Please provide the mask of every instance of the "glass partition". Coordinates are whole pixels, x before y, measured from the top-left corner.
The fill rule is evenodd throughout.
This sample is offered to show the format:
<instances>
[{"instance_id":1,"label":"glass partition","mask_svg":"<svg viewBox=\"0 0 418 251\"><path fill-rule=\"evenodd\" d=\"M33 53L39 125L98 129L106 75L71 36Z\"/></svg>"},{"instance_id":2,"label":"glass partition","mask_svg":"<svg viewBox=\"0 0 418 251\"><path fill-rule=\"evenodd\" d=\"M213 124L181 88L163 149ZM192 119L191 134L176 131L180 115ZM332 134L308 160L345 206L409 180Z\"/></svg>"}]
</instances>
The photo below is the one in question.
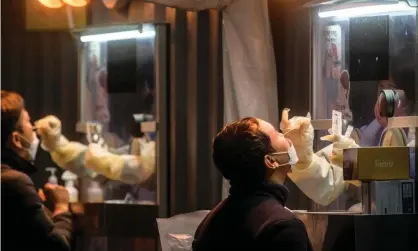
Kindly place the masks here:
<instances>
[{"instance_id":1,"label":"glass partition","mask_svg":"<svg viewBox=\"0 0 418 251\"><path fill-rule=\"evenodd\" d=\"M406 126L402 128L388 126L391 122L390 116L397 118L417 115L417 74L418 70L417 45L417 8L409 6L406 2L393 3L386 5L382 3L369 4L357 3L347 0L345 4L337 4L321 5L313 10L313 116L315 120L331 119L333 109L341 112L345 121L355 128L351 136L361 147L388 146L405 146L414 140L413 134L414 130ZM345 193L338 199L326 207L314 204L311 209L315 211L340 210L346 210L360 202L361 198L360 187L350 184ZM379 98L383 89L393 91L395 99L391 116L387 115L388 105ZM319 129L315 133L314 151L321 150L329 144L318 139L328 133L324 127Z\"/></svg>"},{"instance_id":2,"label":"glass partition","mask_svg":"<svg viewBox=\"0 0 418 251\"><path fill-rule=\"evenodd\" d=\"M144 24L130 26L95 28L82 33L80 56L81 65L80 74L80 119L77 130L84 133L88 123L98 124L101 128L100 133L110 151L119 154L133 154L140 155L147 154L156 156L157 147L156 146L157 135L156 130L144 129L144 123L156 123L157 117L157 91L155 78L156 58L156 27L151 24ZM103 178L99 179L104 193L105 202L114 203L130 203L153 204L157 203L157 174L148 181L139 185L131 185ZM84 180L84 191L91 185L89 180Z\"/></svg>"}]
</instances>

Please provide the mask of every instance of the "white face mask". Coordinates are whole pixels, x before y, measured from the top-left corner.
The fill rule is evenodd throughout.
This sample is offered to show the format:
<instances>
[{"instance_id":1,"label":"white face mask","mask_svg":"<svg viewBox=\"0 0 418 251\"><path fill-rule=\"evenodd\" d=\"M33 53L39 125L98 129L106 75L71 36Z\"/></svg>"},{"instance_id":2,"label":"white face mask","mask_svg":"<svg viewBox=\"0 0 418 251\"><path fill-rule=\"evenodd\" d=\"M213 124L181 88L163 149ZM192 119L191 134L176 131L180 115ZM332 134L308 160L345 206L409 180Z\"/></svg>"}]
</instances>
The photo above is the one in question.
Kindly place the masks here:
<instances>
[{"instance_id":1,"label":"white face mask","mask_svg":"<svg viewBox=\"0 0 418 251\"><path fill-rule=\"evenodd\" d=\"M20 135L21 140L22 140L25 142L26 146L23 146L27 152L29 156L30 160L29 158L30 161L34 161L36 156L37 151L40 143L40 141L35 132L33 138L32 142L31 142L24 137L25 136Z\"/></svg>"},{"instance_id":2,"label":"white face mask","mask_svg":"<svg viewBox=\"0 0 418 251\"><path fill-rule=\"evenodd\" d=\"M284 166L286 165L290 165L292 166L296 164L299 160L295 149L293 145L291 145L287 152L278 152L267 155L266 154L266 158L268 156L274 157L272 158L275 159L278 164L276 167ZM289 158L289 161L286 163L280 163L280 162L279 158L274 158L275 156L284 155L282 154L287 154Z\"/></svg>"}]
</instances>

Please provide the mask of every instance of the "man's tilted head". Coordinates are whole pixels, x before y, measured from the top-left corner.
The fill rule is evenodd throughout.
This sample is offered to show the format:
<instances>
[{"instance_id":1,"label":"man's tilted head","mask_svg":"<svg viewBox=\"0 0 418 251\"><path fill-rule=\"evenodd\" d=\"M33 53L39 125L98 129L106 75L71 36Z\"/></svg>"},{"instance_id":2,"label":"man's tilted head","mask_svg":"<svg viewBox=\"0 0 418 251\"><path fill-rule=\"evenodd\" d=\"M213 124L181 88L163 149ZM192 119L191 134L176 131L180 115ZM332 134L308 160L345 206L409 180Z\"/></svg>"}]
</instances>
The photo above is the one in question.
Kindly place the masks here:
<instances>
[{"instance_id":1,"label":"man's tilted head","mask_svg":"<svg viewBox=\"0 0 418 251\"><path fill-rule=\"evenodd\" d=\"M33 130L33 126L30 121L30 117L27 111L26 111L23 98L18 94L14 92L10 92L2 90L1 93L1 144L2 148L10 148L26 159L33 160L37 141L36 135Z\"/></svg>"},{"instance_id":2,"label":"man's tilted head","mask_svg":"<svg viewBox=\"0 0 418 251\"><path fill-rule=\"evenodd\" d=\"M3 148L6 145L10 138L12 132L19 128L19 124L22 113L24 110L24 103L23 99L19 94L12 92L1 90L1 133L2 131L1 138L1 144Z\"/></svg>"},{"instance_id":3,"label":"man's tilted head","mask_svg":"<svg viewBox=\"0 0 418 251\"><path fill-rule=\"evenodd\" d=\"M285 176L290 170L288 151L291 146L291 142L289 141L270 124L265 121L251 117L247 117L225 126L215 138L213 142L213 160L216 166L225 178L231 182L231 185L256 185L261 183L268 179L274 178L276 171L280 171L280 177L284 180Z\"/></svg>"}]
</instances>

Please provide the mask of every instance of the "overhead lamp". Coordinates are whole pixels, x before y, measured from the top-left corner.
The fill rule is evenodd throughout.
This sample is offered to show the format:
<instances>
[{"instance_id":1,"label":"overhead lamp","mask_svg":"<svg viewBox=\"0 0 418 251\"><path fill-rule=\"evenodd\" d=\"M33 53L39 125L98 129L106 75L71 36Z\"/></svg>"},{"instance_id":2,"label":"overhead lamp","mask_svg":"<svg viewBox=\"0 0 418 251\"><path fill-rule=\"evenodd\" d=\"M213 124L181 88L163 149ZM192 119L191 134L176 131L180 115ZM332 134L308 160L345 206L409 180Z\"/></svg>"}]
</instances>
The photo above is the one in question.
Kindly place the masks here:
<instances>
[{"instance_id":1,"label":"overhead lamp","mask_svg":"<svg viewBox=\"0 0 418 251\"><path fill-rule=\"evenodd\" d=\"M48 8L60 8L64 6L63 2L61 1L63 0L38 0L39 3Z\"/></svg>"},{"instance_id":2,"label":"overhead lamp","mask_svg":"<svg viewBox=\"0 0 418 251\"><path fill-rule=\"evenodd\" d=\"M62 0L64 3L72 7L83 7L87 5L88 4L88 0Z\"/></svg>"},{"instance_id":3,"label":"overhead lamp","mask_svg":"<svg viewBox=\"0 0 418 251\"><path fill-rule=\"evenodd\" d=\"M394 2L392 3L378 4L374 3L364 4L356 4L341 6L327 9L323 11L320 10L318 14L320 18L336 17L343 18L355 17L373 15L386 15L394 13L415 11L415 8L411 7L405 2Z\"/></svg>"},{"instance_id":4,"label":"overhead lamp","mask_svg":"<svg viewBox=\"0 0 418 251\"><path fill-rule=\"evenodd\" d=\"M132 30L130 31L125 31L109 33L96 34L92 35L84 35L80 37L81 42L88 42L97 41L95 42L107 41L120 40L131 39L135 38L139 39L144 38L151 38L155 37L155 31L147 31L141 32L138 30Z\"/></svg>"}]
</instances>

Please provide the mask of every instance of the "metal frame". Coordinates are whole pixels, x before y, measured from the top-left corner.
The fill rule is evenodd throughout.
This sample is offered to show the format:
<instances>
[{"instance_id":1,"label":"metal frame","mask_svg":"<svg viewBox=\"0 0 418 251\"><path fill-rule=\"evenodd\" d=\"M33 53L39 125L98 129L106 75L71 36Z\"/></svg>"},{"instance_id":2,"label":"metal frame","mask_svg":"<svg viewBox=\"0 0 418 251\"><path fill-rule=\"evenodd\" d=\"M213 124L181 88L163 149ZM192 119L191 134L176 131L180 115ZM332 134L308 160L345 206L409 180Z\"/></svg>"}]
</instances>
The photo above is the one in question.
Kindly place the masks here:
<instances>
[{"instance_id":1,"label":"metal frame","mask_svg":"<svg viewBox=\"0 0 418 251\"><path fill-rule=\"evenodd\" d=\"M168 217L168 161L169 157L168 152L169 133L168 135L169 121L168 105L169 65L169 28L167 24L153 23L156 32L154 52L155 58L155 79L156 95L155 99L156 105L157 152L156 151L157 161L157 204L159 212L159 217ZM83 114L84 101L83 96L85 95L83 90L82 84L85 80L86 73L84 55L87 45L77 40L78 46L78 81L77 85L78 91L78 122L74 129L79 132L83 132L82 128L85 117ZM86 31L90 29L88 28L76 31L79 32ZM139 26L142 24L136 24Z\"/></svg>"},{"instance_id":2,"label":"metal frame","mask_svg":"<svg viewBox=\"0 0 418 251\"><path fill-rule=\"evenodd\" d=\"M157 158L157 172L158 177L157 188L157 201L159 209L159 217L167 217L169 212L168 203L169 194L168 193L168 166L169 154L168 150L169 140L168 130L169 126L168 100L169 84L169 27L165 24L156 24L155 27L156 32L155 45L155 63L156 99L156 107L157 137L157 150L156 154Z\"/></svg>"}]
</instances>

